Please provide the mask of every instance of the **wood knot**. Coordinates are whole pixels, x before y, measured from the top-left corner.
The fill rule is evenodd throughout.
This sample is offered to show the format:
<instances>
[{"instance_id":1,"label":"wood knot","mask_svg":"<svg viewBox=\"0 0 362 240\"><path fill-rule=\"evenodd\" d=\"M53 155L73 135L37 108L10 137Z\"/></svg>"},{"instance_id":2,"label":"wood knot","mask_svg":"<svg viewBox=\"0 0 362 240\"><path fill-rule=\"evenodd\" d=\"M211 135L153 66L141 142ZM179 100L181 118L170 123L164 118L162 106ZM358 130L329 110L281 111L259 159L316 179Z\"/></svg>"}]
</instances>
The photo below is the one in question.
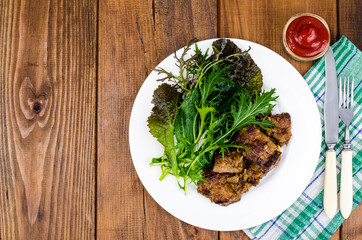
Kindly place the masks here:
<instances>
[{"instance_id":1,"label":"wood knot","mask_svg":"<svg viewBox=\"0 0 362 240\"><path fill-rule=\"evenodd\" d=\"M29 77L25 77L20 86L19 92L19 96L18 100L20 108L15 111L15 114L20 131L23 138L27 137L34 128L36 124L41 128L44 128L48 121L50 112L50 108L52 101L52 90L49 81L43 81L36 89L31 81Z\"/></svg>"},{"instance_id":2,"label":"wood knot","mask_svg":"<svg viewBox=\"0 0 362 240\"><path fill-rule=\"evenodd\" d=\"M35 104L34 102L33 110L35 114L39 114L41 111L41 107L40 103L36 102Z\"/></svg>"},{"instance_id":3,"label":"wood knot","mask_svg":"<svg viewBox=\"0 0 362 240\"><path fill-rule=\"evenodd\" d=\"M48 102L46 96L40 95L36 96L35 96L28 98L28 103L27 101L28 108L24 107L23 113L29 120L34 119L37 114L40 118L41 117L44 115L46 109L44 108L46 107ZM28 113L26 116L25 113L28 112Z\"/></svg>"}]
</instances>

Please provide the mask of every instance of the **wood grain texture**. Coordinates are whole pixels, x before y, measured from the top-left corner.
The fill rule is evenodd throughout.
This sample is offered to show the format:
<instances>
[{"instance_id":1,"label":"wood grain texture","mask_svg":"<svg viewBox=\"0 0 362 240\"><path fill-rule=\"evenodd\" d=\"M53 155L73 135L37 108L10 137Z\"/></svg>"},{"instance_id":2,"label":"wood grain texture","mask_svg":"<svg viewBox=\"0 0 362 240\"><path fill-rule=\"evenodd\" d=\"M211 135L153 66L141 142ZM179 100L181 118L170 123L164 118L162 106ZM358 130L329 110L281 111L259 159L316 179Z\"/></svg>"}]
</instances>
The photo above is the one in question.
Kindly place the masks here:
<instances>
[{"instance_id":1,"label":"wood grain texture","mask_svg":"<svg viewBox=\"0 0 362 240\"><path fill-rule=\"evenodd\" d=\"M341 236L340 228L338 228L334 233L329 240L340 240L341 239L340 235Z\"/></svg>"},{"instance_id":2,"label":"wood grain texture","mask_svg":"<svg viewBox=\"0 0 362 240\"><path fill-rule=\"evenodd\" d=\"M217 34L217 0L200 0L192 1L186 0L174 1L154 0L154 13L155 41L157 58L153 58L153 60L147 69L154 68L159 62L173 52L186 45L191 39L196 38L200 40L212 38L215 38ZM202 229L192 226L181 221L172 216L164 210L151 198L149 194L145 190L145 204L146 230L145 239L217 239L217 232ZM141 32L142 36L146 32Z\"/></svg>"},{"instance_id":3,"label":"wood grain texture","mask_svg":"<svg viewBox=\"0 0 362 240\"><path fill-rule=\"evenodd\" d=\"M217 239L217 233L196 228L184 223L170 215L157 204L143 188L141 183L136 175L129 152L128 139L128 123L133 102L140 87L152 68L156 66L161 60L179 48L183 47L194 37L201 39L216 37L217 17L217 2L204 0L190 1L137 1L116 1L100 2L99 40L99 70L98 97L99 101L98 114L98 172L97 237L101 239L199 239Z\"/></svg>"},{"instance_id":4,"label":"wood grain texture","mask_svg":"<svg viewBox=\"0 0 362 240\"><path fill-rule=\"evenodd\" d=\"M71 1L3 1L0 7L1 16L4 17L0 23L0 46L1 98L0 102L1 116L1 141L0 190L1 194L0 209L0 236L4 239L40 239L77 237L78 238L89 238L94 234L95 168L95 133L96 33L96 6L86 2L75 4Z\"/></svg>"},{"instance_id":5,"label":"wood grain texture","mask_svg":"<svg viewBox=\"0 0 362 240\"><path fill-rule=\"evenodd\" d=\"M341 232L340 236L341 236L340 240L357 240L362 239L362 217L361 219L362 213L362 206L361 204L355 208L352 212L348 219L346 219L343 223L341 228L340 229Z\"/></svg>"},{"instance_id":6,"label":"wood grain texture","mask_svg":"<svg viewBox=\"0 0 362 240\"><path fill-rule=\"evenodd\" d=\"M282 32L285 24L290 17L298 13L305 12L309 12L317 14L324 18L328 22L331 33L331 43L335 42L337 38L337 4L335 0L328 0L316 1L312 0L294 1L277 0L273 1L263 0L254 1L244 0L220 0L219 19L219 37L230 37L239 38L256 42L271 49L285 58L303 75L307 72L315 62L299 62L291 58L286 52L282 43Z\"/></svg>"},{"instance_id":7,"label":"wood grain texture","mask_svg":"<svg viewBox=\"0 0 362 240\"><path fill-rule=\"evenodd\" d=\"M192 38L196 38L200 40L208 39L217 37L217 0L198 0L194 1L186 0L175 1L167 0L154 0L154 16L155 36L155 40L157 52L161 60L180 48L185 46ZM159 63L159 61L153 61L154 66Z\"/></svg>"},{"instance_id":8,"label":"wood grain texture","mask_svg":"<svg viewBox=\"0 0 362 240\"><path fill-rule=\"evenodd\" d=\"M362 27L361 29L362 21L362 4L360 0L338 0L338 11L339 15L338 20L339 34L340 36L344 35L350 40L361 50L362 48Z\"/></svg>"},{"instance_id":9,"label":"wood grain texture","mask_svg":"<svg viewBox=\"0 0 362 240\"><path fill-rule=\"evenodd\" d=\"M219 232L219 240L235 240L233 239L242 240L249 240L250 238L242 231L228 231L226 232Z\"/></svg>"},{"instance_id":10,"label":"wood grain texture","mask_svg":"<svg viewBox=\"0 0 362 240\"><path fill-rule=\"evenodd\" d=\"M209 238L209 232L183 223L165 212L145 191L136 175L129 152L128 141L128 123L132 104L141 85L152 68L156 66L160 60L172 52L185 45L194 37L205 38L216 37L216 1L183 1L175 3L171 1L110 1L106 3L100 1L99 50L99 69L98 146L98 172L97 235L99 239L110 239L114 238L131 239L168 239ZM206 14L201 14L200 8L207 7ZM212 235L217 236L215 231Z\"/></svg>"},{"instance_id":11,"label":"wood grain texture","mask_svg":"<svg viewBox=\"0 0 362 240\"><path fill-rule=\"evenodd\" d=\"M138 179L132 163L128 145L128 125L132 104L141 83L146 75L146 59L148 55L155 56L152 42L147 45L151 49L144 49L142 41L149 42L152 38L140 38L139 29L144 26L149 34L153 34L152 19L152 5L139 1L99 1L99 62L98 69L99 73L98 84L98 169L97 174L97 239L143 239L145 225L143 195L143 188L141 183Z\"/></svg>"}]
</instances>

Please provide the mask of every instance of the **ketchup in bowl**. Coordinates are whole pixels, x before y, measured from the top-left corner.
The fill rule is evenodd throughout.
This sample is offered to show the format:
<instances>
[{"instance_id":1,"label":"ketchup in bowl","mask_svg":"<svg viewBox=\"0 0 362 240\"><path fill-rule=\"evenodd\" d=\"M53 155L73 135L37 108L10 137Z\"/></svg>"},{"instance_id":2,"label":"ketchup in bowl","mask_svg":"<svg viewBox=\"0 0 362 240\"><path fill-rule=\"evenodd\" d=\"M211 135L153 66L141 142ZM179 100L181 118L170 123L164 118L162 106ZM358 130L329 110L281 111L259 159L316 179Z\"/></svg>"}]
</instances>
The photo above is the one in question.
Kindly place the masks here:
<instances>
[{"instance_id":1,"label":"ketchup in bowl","mask_svg":"<svg viewBox=\"0 0 362 240\"><path fill-rule=\"evenodd\" d=\"M284 46L289 54L294 58L298 60L304 60L304 61L316 59L324 55L327 50L329 46L330 40L330 34L328 26L326 22L319 16L314 14L304 13L292 17L287 23L284 29L283 34L283 42Z\"/></svg>"}]
</instances>

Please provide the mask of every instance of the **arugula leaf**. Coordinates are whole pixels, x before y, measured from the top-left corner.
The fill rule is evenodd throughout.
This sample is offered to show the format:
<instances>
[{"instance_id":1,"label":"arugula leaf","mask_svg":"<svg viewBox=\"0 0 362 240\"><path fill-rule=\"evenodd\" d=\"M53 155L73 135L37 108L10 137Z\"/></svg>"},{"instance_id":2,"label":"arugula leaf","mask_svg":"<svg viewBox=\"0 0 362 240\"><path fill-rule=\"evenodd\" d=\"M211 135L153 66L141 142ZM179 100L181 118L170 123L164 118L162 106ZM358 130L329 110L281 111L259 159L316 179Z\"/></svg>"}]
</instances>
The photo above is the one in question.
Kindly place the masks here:
<instances>
[{"instance_id":1,"label":"arugula leaf","mask_svg":"<svg viewBox=\"0 0 362 240\"><path fill-rule=\"evenodd\" d=\"M254 99L246 90L240 91L236 98L234 103L230 107L229 111L224 112L221 116L215 118L215 113L211 111L211 116L206 124L205 130L201 129L207 134L206 140L202 142L201 146L187 166L184 177L185 178L184 189L186 185L186 179L190 178L191 182L200 177L201 171L212 162L212 157L218 148L222 152L226 151L229 147L236 147L231 141L232 137L237 131L250 124L258 125L262 127L273 127L272 123L269 121L258 121L254 118L260 114L268 114L272 110L274 106L273 102L275 101L277 97L273 96L275 92L275 88L268 92L263 91L260 96L256 95Z\"/></svg>"},{"instance_id":2,"label":"arugula leaf","mask_svg":"<svg viewBox=\"0 0 362 240\"><path fill-rule=\"evenodd\" d=\"M229 136L234 134L237 131L250 124L257 125L263 127L271 127L274 125L269 121L257 121L256 116L263 114L269 114L272 110L276 104L271 104L279 97L273 96L275 93L275 88L267 92L263 91L260 96L256 94L253 102L252 100L252 96L248 94L245 90L239 93L239 97L234 100L236 100L236 104L231 105L231 113L233 120L231 127L214 142L218 144L220 143L225 144L229 142L230 140Z\"/></svg>"},{"instance_id":3,"label":"arugula leaf","mask_svg":"<svg viewBox=\"0 0 362 240\"><path fill-rule=\"evenodd\" d=\"M175 135L178 142L183 144L190 145L193 143L196 137L195 135L196 127L198 127L193 124L196 122L197 114L197 109L195 106L199 105L200 94L198 90L194 90L186 96L179 108L178 115L177 113L175 124Z\"/></svg>"},{"instance_id":4,"label":"arugula leaf","mask_svg":"<svg viewBox=\"0 0 362 240\"><path fill-rule=\"evenodd\" d=\"M176 155L176 151L174 148L175 143L174 140L174 124L175 120L178 110L178 105L180 94L175 87L173 87L165 83L163 83L154 91L152 103L154 104L151 114L148 119L148 126L152 135L164 146L167 159L171 164L172 173L178 178L178 169Z\"/></svg>"}]
</instances>

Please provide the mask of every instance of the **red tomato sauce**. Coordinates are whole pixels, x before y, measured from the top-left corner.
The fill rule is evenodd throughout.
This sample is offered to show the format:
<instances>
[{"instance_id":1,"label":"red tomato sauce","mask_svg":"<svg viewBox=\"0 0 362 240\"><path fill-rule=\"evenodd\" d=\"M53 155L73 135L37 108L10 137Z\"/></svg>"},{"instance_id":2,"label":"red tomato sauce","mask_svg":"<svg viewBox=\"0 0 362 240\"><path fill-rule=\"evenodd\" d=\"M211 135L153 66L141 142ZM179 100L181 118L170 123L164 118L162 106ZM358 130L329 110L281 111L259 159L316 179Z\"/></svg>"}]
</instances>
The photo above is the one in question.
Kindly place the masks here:
<instances>
[{"instance_id":1,"label":"red tomato sauce","mask_svg":"<svg viewBox=\"0 0 362 240\"><path fill-rule=\"evenodd\" d=\"M286 41L289 48L292 52L299 56L304 57L312 57L317 55L324 51L328 47L330 39L329 31L323 23L319 20L311 16L302 16L293 20L289 25L286 32Z\"/></svg>"}]
</instances>

